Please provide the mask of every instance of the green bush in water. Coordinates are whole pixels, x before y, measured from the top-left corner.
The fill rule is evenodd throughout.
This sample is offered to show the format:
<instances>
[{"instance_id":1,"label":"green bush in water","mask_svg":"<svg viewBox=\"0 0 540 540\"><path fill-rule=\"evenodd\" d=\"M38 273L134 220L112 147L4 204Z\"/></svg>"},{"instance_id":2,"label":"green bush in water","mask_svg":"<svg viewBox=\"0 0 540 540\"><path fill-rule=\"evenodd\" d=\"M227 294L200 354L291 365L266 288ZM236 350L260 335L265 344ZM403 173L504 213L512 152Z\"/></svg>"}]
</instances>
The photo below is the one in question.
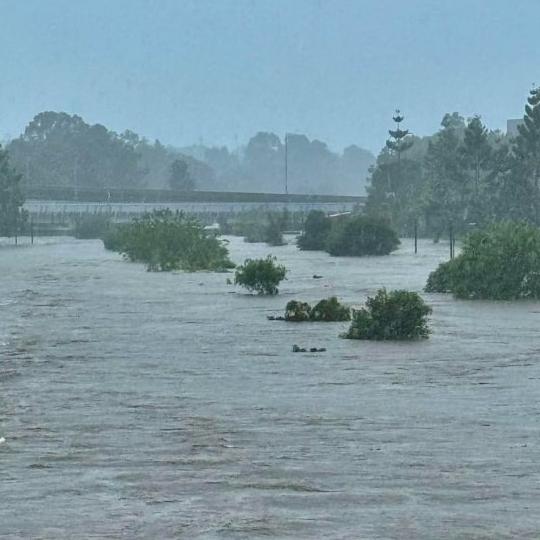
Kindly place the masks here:
<instances>
[{"instance_id":1,"label":"green bush in water","mask_svg":"<svg viewBox=\"0 0 540 540\"><path fill-rule=\"evenodd\" d=\"M302 250L325 250L329 233L331 228L331 221L322 210L311 210L308 215L305 222L302 233L297 240L297 246Z\"/></svg>"},{"instance_id":2,"label":"green bush in water","mask_svg":"<svg viewBox=\"0 0 540 540\"><path fill-rule=\"evenodd\" d=\"M183 270L187 271L208 270L222 270L234 266L228 258L228 251L219 239L202 227L198 221L180 212L174 212L168 210L156 210L134 219L131 223L114 227L112 231L103 238L105 247L119 252L132 261L146 263L149 271L158 271Z\"/></svg>"},{"instance_id":3,"label":"green bush in water","mask_svg":"<svg viewBox=\"0 0 540 540\"><path fill-rule=\"evenodd\" d=\"M340 304L336 297L320 300L312 309L309 303L293 300L287 303L286 307L284 319L288 321L301 322L308 321L333 322L350 320L350 308Z\"/></svg>"},{"instance_id":4,"label":"green bush in water","mask_svg":"<svg viewBox=\"0 0 540 540\"><path fill-rule=\"evenodd\" d=\"M307 303L293 300L287 303L284 318L288 321L301 322L305 321L309 321L311 316L311 306Z\"/></svg>"},{"instance_id":5,"label":"green bush in water","mask_svg":"<svg viewBox=\"0 0 540 540\"><path fill-rule=\"evenodd\" d=\"M120 252L120 253L124 251L123 248L125 240L123 239L127 238L127 231L129 226L125 224L113 224L106 230L101 238L103 242L105 249L112 251Z\"/></svg>"},{"instance_id":6,"label":"green bush in water","mask_svg":"<svg viewBox=\"0 0 540 540\"><path fill-rule=\"evenodd\" d=\"M355 256L378 255L386 255L397 249L400 243L398 236L385 219L371 216L357 215L348 217L336 219L331 228L325 249L333 256Z\"/></svg>"},{"instance_id":7,"label":"green bush in water","mask_svg":"<svg viewBox=\"0 0 540 540\"><path fill-rule=\"evenodd\" d=\"M411 340L421 338L427 338L430 332L427 321L427 317L432 311L417 293L404 290L396 290L389 292L381 288L374 297L368 297L365 308L354 310L351 325L348 331L343 337L351 339L380 340Z\"/></svg>"},{"instance_id":8,"label":"green bush in water","mask_svg":"<svg viewBox=\"0 0 540 540\"><path fill-rule=\"evenodd\" d=\"M426 292L452 292L457 298L507 300L526 298L540 299L540 228L523 222L501 222L471 233L464 240L461 252L455 259L440 265L429 277L425 288Z\"/></svg>"},{"instance_id":9,"label":"green bush in water","mask_svg":"<svg viewBox=\"0 0 540 540\"><path fill-rule=\"evenodd\" d=\"M280 246L285 244L283 237L283 231L288 222L289 216L288 212L268 212L265 214L259 211L255 212L247 212L225 228L229 233L238 236L244 236L244 241L250 243L256 243L263 242L273 246Z\"/></svg>"},{"instance_id":10,"label":"green bush in water","mask_svg":"<svg viewBox=\"0 0 540 540\"><path fill-rule=\"evenodd\" d=\"M275 221L270 217L268 223L254 223L246 229L246 234L244 238L244 242L253 243L264 242L271 246L280 246L285 244L279 222Z\"/></svg>"},{"instance_id":11,"label":"green bush in water","mask_svg":"<svg viewBox=\"0 0 540 540\"><path fill-rule=\"evenodd\" d=\"M269 255L264 259L246 259L243 265L238 267L235 274L235 284L239 284L251 291L255 291L260 294L270 295L274 295L278 293L278 285L285 277L287 271L284 266L276 264L276 258Z\"/></svg>"},{"instance_id":12,"label":"green bush in water","mask_svg":"<svg viewBox=\"0 0 540 540\"><path fill-rule=\"evenodd\" d=\"M338 299L335 297L329 297L331 298L321 300L320 302L315 305L311 311L310 320L315 321L335 322L340 321L346 321L350 320L350 308L339 303Z\"/></svg>"},{"instance_id":13,"label":"green bush in water","mask_svg":"<svg viewBox=\"0 0 540 540\"><path fill-rule=\"evenodd\" d=\"M429 274L425 289L424 287L425 292L435 292L446 293L451 292L451 284L452 268L455 259L440 264L438 268Z\"/></svg>"}]
</instances>

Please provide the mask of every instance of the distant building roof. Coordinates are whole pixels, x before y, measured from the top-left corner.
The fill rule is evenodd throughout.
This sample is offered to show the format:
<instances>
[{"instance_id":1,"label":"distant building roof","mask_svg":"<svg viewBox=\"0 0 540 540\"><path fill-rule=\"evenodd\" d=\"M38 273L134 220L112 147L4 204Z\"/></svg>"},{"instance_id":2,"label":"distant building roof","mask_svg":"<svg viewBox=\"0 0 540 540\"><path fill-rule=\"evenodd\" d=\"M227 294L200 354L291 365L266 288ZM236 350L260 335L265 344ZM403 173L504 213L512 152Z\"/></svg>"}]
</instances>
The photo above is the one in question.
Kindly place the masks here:
<instances>
[{"instance_id":1,"label":"distant building roof","mask_svg":"<svg viewBox=\"0 0 540 540\"><path fill-rule=\"evenodd\" d=\"M519 134L518 127L519 125L523 124L523 119L508 119L507 122L507 135L511 136L513 137L518 135Z\"/></svg>"}]
</instances>

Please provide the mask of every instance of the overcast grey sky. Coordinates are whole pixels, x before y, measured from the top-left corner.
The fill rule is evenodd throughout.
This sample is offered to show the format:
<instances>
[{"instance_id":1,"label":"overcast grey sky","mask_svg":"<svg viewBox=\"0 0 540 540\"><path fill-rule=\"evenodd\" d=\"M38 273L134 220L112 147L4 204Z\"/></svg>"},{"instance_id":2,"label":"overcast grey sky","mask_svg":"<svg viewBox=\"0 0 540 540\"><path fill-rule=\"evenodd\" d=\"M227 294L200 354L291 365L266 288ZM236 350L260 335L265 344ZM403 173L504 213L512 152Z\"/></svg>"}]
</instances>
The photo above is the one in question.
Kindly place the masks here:
<instances>
[{"instance_id":1,"label":"overcast grey sky","mask_svg":"<svg viewBox=\"0 0 540 540\"><path fill-rule=\"evenodd\" d=\"M540 18L540 0L271 0L0 0L0 137L18 135L33 115L43 110L64 110L119 131L127 128L176 146L202 141L207 144L244 144L256 131L299 132L327 141L334 150L354 142L375 152L383 145L392 112L397 105L405 112L407 127L420 136L435 131L444 112L457 110L467 117L478 112L491 128L505 128L506 118L520 116L532 82L540 82L538 55L538 22Z\"/></svg>"}]
</instances>

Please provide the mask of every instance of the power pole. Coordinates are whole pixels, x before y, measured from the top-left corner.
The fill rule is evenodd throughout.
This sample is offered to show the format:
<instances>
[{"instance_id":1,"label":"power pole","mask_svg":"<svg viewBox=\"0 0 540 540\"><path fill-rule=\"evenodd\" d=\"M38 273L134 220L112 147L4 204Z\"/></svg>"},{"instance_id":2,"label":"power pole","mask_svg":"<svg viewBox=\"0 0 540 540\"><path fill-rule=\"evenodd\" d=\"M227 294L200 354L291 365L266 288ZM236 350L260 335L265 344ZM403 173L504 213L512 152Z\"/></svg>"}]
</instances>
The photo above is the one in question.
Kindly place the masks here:
<instances>
[{"instance_id":1,"label":"power pole","mask_svg":"<svg viewBox=\"0 0 540 540\"><path fill-rule=\"evenodd\" d=\"M284 162L285 168L285 193L287 196L288 192L288 135L286 132L285 137L285 164Z\"/></svg>"}]
</instances>

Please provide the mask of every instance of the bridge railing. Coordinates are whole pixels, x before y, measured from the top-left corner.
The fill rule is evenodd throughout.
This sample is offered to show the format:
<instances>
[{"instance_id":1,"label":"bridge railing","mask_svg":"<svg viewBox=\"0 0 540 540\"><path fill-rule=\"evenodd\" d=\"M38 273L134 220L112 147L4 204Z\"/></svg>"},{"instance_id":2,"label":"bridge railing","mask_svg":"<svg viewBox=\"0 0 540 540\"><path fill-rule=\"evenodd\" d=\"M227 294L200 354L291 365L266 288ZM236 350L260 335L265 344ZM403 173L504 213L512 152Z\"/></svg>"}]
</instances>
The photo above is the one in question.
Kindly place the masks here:
<instances>
[{"instance_id":1,"label":"bridge railing","mask_svg":"<svg viewBox=\"0 0 540 540\"><path fill-rule=\"evenodd\" d=\"M110 189L106 188L92 189L76 189L72 187L57 186L41 187L27 186L24 191L27 200L38 201L54 201L104 203L182 203L186 202L261 203L283 202L300 203L350 203L362 205L365 201L365 197L359 196L308 194L288 194L239 192L197 191L184 191L149 189Z\"/></svg>"}]
</instances>

